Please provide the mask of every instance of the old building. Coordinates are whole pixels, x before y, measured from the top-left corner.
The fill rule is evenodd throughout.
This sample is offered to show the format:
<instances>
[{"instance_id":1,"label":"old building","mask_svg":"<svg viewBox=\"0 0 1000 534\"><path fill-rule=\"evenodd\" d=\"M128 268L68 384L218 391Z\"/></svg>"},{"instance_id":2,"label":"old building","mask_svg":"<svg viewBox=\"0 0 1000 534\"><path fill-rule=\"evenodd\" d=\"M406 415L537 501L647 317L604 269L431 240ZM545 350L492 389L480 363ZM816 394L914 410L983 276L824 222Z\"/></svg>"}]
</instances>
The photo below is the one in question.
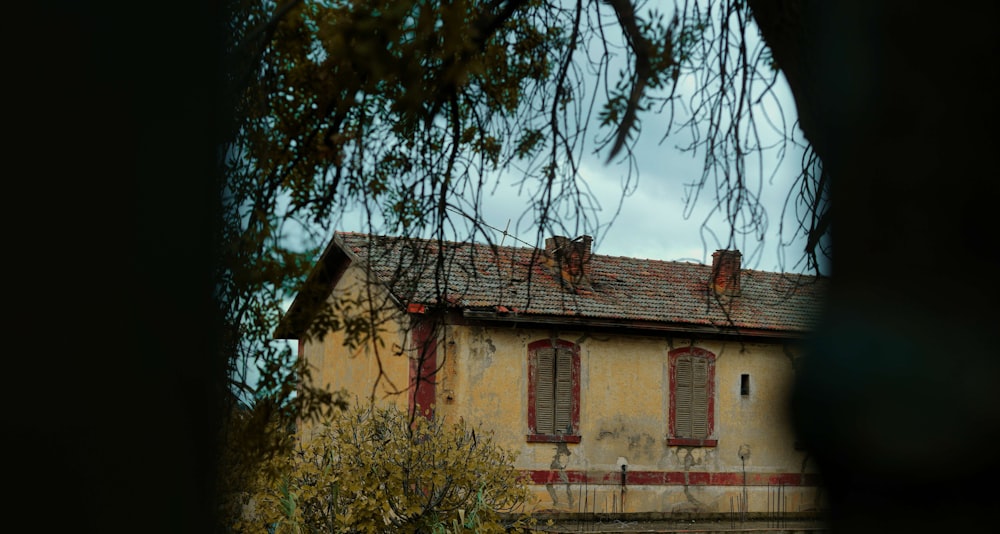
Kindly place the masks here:
<instances>
[{"instance_id":1,"label":"old building","mask_svg":"<svg viewBox=\"0 0 1000 534\"><path fill-rule=\"evenodd\" d=\"M798 446L785 412L802 339L817 318L826 279L742 269L740 251L715 251L712 265L596 255L590 236L548 238L543 249L380 237L338 232L283 319L276 335L299 340L299 353L315 367L315 379L333 389L346 388L363 401L373 394L378 402L393 402L429 417L463 418L492 431L497 442L519 453L517 464L531 478L538 509L570 512L727 513L742 506L750 512L809 512L824 507L816 467ZM380 343L372 342L366 314L374 312Z\"/></svg>"}]
</instances>

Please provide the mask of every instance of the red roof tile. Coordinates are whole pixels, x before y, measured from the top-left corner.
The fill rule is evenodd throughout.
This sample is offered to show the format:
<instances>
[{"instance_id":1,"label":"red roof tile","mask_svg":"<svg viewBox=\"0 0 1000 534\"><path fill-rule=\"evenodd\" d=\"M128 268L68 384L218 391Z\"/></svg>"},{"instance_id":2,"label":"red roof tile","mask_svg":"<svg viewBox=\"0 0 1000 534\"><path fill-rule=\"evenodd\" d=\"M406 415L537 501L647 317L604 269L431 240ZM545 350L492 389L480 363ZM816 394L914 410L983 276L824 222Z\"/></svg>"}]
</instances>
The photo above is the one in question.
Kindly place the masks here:
<instances>
[{"instance_id":1,"label":"red roof tile","mask_svg":"<svg viewBox=\"0 0 1000 534\"><path fill-rule=\"evenodd\" d=\"M575 287L563 281L541 249L444 242L440 248L437 241L407 239L352 233L337 233L334 242L355 258L370 266L379 279L402 302L432 305L441 302L469 310L491 310L518 316L556 316L755 329L794 333L807 332L818 316L828 282L827 278L741 269L740 296L719 300L709 288L711 265L601 255L593 254L589 260L589 278Z\"/></svg>"}]
</instances>

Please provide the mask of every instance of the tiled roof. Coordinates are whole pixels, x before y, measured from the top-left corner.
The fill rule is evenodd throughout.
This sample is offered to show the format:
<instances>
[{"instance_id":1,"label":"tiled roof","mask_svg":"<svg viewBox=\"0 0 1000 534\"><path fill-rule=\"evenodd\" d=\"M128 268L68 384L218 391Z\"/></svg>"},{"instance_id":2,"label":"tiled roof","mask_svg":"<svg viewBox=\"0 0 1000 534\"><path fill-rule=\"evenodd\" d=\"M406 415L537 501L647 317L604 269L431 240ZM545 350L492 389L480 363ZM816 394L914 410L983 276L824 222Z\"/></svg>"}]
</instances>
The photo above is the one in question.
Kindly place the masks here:
<instances>
[{"instance_id":1,"label":"tiled roof","mask_svg":"<svg viewBox=\"0 0 1000 534\"><path fill-rule=\"evenodd\" d=\"M594 254L590 257L588 281L575 287L564 282L543 251L533 248L445 242L440 249L436 240L413 240L353 233L338 233L334 241L351 255L370 266L378 278L403 303L433 304L443 302L468 310L500 310L519 317L551 316L634 321L798 333L808 331L817 317L828 279L810 276L742 269L740 296L719 299L709 287L712 265L622 257Z\"/></svg>"}]
</instances>

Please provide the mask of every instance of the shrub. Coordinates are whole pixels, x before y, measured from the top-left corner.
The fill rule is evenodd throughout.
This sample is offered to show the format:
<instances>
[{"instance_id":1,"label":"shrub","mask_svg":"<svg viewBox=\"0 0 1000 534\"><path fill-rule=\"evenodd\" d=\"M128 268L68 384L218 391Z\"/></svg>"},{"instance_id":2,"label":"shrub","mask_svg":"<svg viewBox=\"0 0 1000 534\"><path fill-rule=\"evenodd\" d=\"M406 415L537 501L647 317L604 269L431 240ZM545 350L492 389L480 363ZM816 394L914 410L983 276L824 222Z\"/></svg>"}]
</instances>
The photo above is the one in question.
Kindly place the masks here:
<instances>
[{"instance_id":1,"label":"shrub","mask_svg":"<svg viewBox=\"0 0 1000 534\"><path fill-rule=\"evenodd\" d=\"M348 409L313 431L311 440L303 443L278 469L278 480L262 485L255 497L249 524L276 533L321 532L427 532L501 532L519 528L519 523L511 519L526 501L528 493L513 466L515 455L492 442L491 434L470 427L462 421L455 423L417 418L411 422L407 414L394 407L382 408L369 406Z\"/></svg>"}]
</instances>

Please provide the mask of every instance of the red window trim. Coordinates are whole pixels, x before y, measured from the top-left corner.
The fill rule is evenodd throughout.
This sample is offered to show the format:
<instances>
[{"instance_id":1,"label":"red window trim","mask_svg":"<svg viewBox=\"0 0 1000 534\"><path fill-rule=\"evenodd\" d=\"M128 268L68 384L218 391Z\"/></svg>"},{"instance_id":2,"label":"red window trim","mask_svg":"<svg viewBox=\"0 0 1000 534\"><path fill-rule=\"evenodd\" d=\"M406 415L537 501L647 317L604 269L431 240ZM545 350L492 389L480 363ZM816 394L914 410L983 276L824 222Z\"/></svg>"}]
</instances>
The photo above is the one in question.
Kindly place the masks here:
<instances>
[{"instance_id":1,"label":"red window trim","mask_svg":"<svg viewBox=\"0 0 1000 534\"><path fill-rule=\"evenodd\" d=\"M717 439L710 437L714 435L715 379L715 354L702 348L694 347L684 347L668 352L669 374L669 414L667 444L673 446L686 446L715 447L718 443ZM707 395L708 399L707 418L707 438L688 438L676 436L676 362L679 357L687 355L706 358L708 362Z\"/></svg>"},{"instance_id":2,"label":"red window trim","mask_svg":"<svg viewBox=\"0 0 1000 534\"><path fill-rule=\"evenodd\" d=\"M684 446L707 447L715 447L719 444L717 439L707 439L683 438L667 437L667 444L670 446Z\"/></svg>"},{"instance_id":3,"label":"red window trim","mask_svg":"<svg viewBox=\"0 0 1000 534\"><path fill-rule=\"evenodd\" d=\"M528 345L528 433L525 439L529 442L562 443L578 443L582 440L579 433L580 381L580 349L578 344L569 341L558 339L554 340L546 339L533 342ZM573 366L572 374L573 378L572 386L573 404L571 412L571 421L574 432L570 434L540 434L535 432L536 425L535 392L536 362L536 351L541 348L567 348L571 350Z\"/></svg>"},{"instance_id":4,"label":"red window trim","mask_svg":"<svg viewBox=\"0 0 1000 534\"><path fill-rule=\"evenodd\" d=\"M436 399L436 384L437 360L436 355L437 341L434 335L433 321L416 319L413 323L411 335L413 353L410 359L409 374L409 393L408 405L411 415L415 409L419 408L419 415L429 419L433 418Z\"/></svg>"}]
</instances>

